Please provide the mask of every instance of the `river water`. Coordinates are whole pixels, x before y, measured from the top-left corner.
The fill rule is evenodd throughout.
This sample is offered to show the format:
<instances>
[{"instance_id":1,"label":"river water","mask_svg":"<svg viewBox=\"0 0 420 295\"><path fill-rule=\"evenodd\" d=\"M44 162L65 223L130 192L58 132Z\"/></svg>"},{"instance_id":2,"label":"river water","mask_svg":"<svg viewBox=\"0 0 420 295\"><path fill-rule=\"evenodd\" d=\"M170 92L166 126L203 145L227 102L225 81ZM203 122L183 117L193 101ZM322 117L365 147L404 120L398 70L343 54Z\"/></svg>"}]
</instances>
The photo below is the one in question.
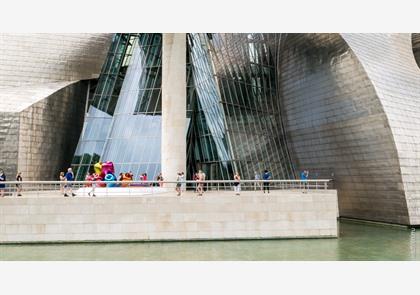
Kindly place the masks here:
<instances>
[{"instance_id":1,"label":"river water","mask_svg":"<svg viewBox=\"0 0 420 295\"><path fill-rule=\"evenodd\" d=\"M140 261L144 260L165 261L219 261L223 260L244 261L310 261L365 260L369 261L376 260L388 261L393 260L420 260L420 229L413 234L408 228L400 227L356 223L349 221L341 221L339 225L340 235L339 239L300 239L266 240L218 241L183 242L153 242L121 243L91 243L57 244L15 245L0 245L0 260L29 261L45 261L67 260L86 261L100 260L113 261Z\"/></svg>"}]
</instances>

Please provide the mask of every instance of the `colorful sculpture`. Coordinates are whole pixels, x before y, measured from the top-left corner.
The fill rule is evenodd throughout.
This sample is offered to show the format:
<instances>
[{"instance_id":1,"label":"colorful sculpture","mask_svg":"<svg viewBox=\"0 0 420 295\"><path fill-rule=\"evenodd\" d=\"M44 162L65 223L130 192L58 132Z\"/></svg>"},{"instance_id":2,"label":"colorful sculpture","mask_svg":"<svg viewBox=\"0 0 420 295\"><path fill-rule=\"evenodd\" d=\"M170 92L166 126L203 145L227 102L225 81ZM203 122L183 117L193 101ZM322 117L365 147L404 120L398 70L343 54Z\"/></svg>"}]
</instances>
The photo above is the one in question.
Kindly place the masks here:
<instances>
[{"instance_id":1,"label":"colorful sculpture","mask_svg":"<svg viewBox=\"0 0 420 295\"><path fill-rule=\"evenodd\" d=\"M129 183L127 182L131 182L133 180L130 174L129 173L125 173L124 175L123 173L122 182L121 186L123 187L125 187L129 186Z\"/></svg>"},{"instance_id":2,"label":"colorful sculpture","mask_svg":"<svg viewBox=\"0 0 420 295\"><path fill-rule=\"evenodd\" d=\"M102 172L106 174L110 173L114 174L115 173L114 168L113 162L108 161L104 163L102 163Z\"/></svg>"},{"instance_id":3,"label":"colorful sculpture","mask_svg":"<svg viewBox=\"0 0 420 295\"><path fill-rule=\"evenodd\" d=\"M98 163L94 164L94 170L97 175L100 175L102 171L102 162L96 162Z\"/></svg>"},{"instance_id":4,"label":"colorful sculpture","mask_svg":"<svg viewBox=\"0 0 420 295\"><path fill-rule=\"evenodd\" d=\"M102 187L108 186L109 187L114 187L118 185L114 183L109 183L109 182L118 180L114 174L114 167L113 162L107 161L103 163L100 160L98 163L94 164L94 168L95 172L98 176L98 180L102 181L98 184Z\"/></svg>"},{"instance_id":5,"label":"colorful sculpture","mask_svg":"<svg viewBox=\"0 0 420 295\"><path fill-rule=\"evenodd\" d=\"M107 173L104 178L105 183L106 181L106 186L109 187L115 187L118 185L115 183L110 183L117 180L116 176L112 173Z\"/></svg>"}]
</instances>

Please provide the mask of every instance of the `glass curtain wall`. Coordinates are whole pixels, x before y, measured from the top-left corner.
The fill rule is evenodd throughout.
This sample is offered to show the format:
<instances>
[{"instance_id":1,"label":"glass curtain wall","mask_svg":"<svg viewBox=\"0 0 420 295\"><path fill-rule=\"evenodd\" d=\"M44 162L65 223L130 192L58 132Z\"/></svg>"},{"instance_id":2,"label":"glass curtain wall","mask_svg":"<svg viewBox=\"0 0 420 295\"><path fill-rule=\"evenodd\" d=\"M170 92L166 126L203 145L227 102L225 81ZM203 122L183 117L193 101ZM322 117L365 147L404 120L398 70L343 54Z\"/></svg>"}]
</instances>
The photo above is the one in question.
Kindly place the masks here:
<instances>
[{"instance_id":1,"label":"glass curtain wall","mask_svg":"<svg viewBox=\"0 0 420 295\"><path fill-rule=\"evenodd\" d=\"M161 129L161 58L162 38L161 34L141 34L135 44L130 65L126 74L115 110L110 131L105 146L102 158L114 162L116 172L132 172L138 180L140 174L146 173L149 179L155 178L160 171Z\"/></svg>"},{"instance_id":2,"label":"glass curtain wall","mask_svg":"<svg viewBox=\"0 0 420 295\"><path fill-rule=\"evenodd\" d=\"M160 170L160 157L155 154L160 151L160 126L161 104L160 100L161 70L161 34L128 34L115 34L98 82L93 99L89 101L89 106L83 129L72 164L77 179L83 179L88 171L93 172L93 164L100 160L105 161L109 160L115 163L117 173L131 171L136 174L145 172L152 177Z\"/></svg>"},{"instance_id":3,"label":"glass curtain wall","mask_svg":"<svg viewBox=\"0 0 420 295\"><path fill-rule=\"evenodd\" d=\"M188 142L193 147L187 151L191 154L186 156L190 161L187 166L190 168L188 177L200 169L204 171L209 179L228 179L232 173L231 160L227 135L227 129L225 123L225 117L221 103L221 98L217 81L214 77L214 70L207 44L208 40L205 34L188 34L188 55L187 59L190 63L188 74L187 86L194 89L188 89L187 93L192 96L189 100L194 103L190 105L193 107L192 123L190 129Z\"/></svg>"},{"instance_id":4,"label":"glass curtain wall","mask_svg":"<svg viewBox=\"0 0 420 295\"><path fill-rule=\"evenodd\" d=\"M275 53L270 49L275 41L270 35L256 34L203 34L189 34L190 55L197 99L194 109L193 129L188 140L194 143L194 156L196 163L189 163L203 169L211 179L232 179L234 171L238 171L244 179L253 179L255 173L261 174L265 169L271 170L274 178L290 179L294 177L281 129L280 113L277 94L275 66Z\"/></svg>"},{"instance_id":5,"label":"glass curtain wall","mask_svg":"<svg viewBox=\"0 0 420 295\"><path fill-rule=\"evenodd\" d=\"M269 169L275 178L293 179L294 175L283 132L276 80L276 52L278 45L276 34L216 34L192 33L187 35L187 115L189 124L187 130L187 178L191 179L193 173L201 169L207 174L208 179L232 179L234 171L238 171L244 179L253 179L256 171L260 175L264 169ZM73 166L78 179L83 179L88 171L93 171L93 164L99 160L114 162L117 173L132 171L136 178L143 173L148 173L148 179L154 178L161 170L160 156L161 142L161 114L162 34L147 33L149 34L115 34L114 38L87 113L83 130L73 161Z\"/></svg>"}]
</instances>

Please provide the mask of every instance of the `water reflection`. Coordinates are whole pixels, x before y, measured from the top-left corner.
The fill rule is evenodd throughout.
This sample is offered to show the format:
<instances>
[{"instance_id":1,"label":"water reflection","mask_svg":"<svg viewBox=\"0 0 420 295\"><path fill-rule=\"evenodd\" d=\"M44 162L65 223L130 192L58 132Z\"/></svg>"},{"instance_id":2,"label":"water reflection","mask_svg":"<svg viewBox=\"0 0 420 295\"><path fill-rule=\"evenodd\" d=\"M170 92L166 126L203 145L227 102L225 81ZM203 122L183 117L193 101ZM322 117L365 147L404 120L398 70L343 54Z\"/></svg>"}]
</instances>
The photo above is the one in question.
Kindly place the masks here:
<instances>
[{"instance_id":1,"label":"water reflection","mask_svg":"<svg viewBox=\"0 0 420 295\"><path fill-rule=\"evenodd\" d=\"M412 249L412 238L408 229L396 227L360 224L348 222L340 222L340 239L315 239L236 241L188 242L178 242L120 243L63 244L39 245L8 245L0 246L0 260L164 260L178 260L182 261L189 260L195 261L200 260L216 261L225 260L251 260L270 261L296 260L308 261L319 260L324 261L347 260L409 260L413 259L420 260L418 256L411 255L414 249L418 254L420 249L417 241L416 248ZM420 242L420 233L416 231L415 236L416 240Z\"/></svg>"}]
</instances>

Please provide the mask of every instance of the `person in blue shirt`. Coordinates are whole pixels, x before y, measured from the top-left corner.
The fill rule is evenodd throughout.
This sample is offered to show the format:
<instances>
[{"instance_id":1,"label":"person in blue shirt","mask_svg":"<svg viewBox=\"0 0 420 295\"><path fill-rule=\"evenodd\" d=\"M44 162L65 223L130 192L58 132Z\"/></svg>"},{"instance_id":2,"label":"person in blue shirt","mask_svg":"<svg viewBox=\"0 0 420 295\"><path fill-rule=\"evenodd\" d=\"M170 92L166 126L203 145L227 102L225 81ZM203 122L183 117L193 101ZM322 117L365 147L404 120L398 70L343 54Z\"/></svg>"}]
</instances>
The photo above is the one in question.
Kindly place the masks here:
<instances>
[{"instance_id":1,"label":"person in blue shirt","mask_svg":"<svg viewBox=\"0 0 420 295\"><path fill-rule=\"evenodd\" d=\"M265 193L267 189L267 193L270 193L269 188L269 181L271 178L271 173L267 170L265 170L263 174L263 192Z\"/></svg>"},{"instance_id":2,"label":"person in blue shirt","mask_svg":"<svg viewBox=\"0 0 420 295\"><path fill-rule=\"evenodd\" d=\"M6 181L6 176L3 170L0 169L0 197L4 197L5 191L5 185L6 184L2 183Z\"/></svg>"},{"instance_id":3,"label":"person in blue shirt","mask_svg":"<svg viewBox=\"0 0 420 295\"><path fill-rule=\"evenodd\" d=\"M309 188L309 185L306 183L308 179L309 173L309 171L305 169L306 170L303 170L300 174L300 178L303 183L303 187L304 189Z\"/></svg>"},{"instance_id":4,"label":"person in blue shirt","mask_svg":"<svg viewBox=\"0 0 420 295\"><path fill-rule=\"evenodd\" d=\"M72 192L72 186L71 182L74 181L74 174L72 170L72 168L68 168L67 172L64 177L65 177L65 181L67 182L64 188L64 197L68 197L67 192L69 192L71 193L73 197L77 195Z\"/></svg>"}]
</instances>

